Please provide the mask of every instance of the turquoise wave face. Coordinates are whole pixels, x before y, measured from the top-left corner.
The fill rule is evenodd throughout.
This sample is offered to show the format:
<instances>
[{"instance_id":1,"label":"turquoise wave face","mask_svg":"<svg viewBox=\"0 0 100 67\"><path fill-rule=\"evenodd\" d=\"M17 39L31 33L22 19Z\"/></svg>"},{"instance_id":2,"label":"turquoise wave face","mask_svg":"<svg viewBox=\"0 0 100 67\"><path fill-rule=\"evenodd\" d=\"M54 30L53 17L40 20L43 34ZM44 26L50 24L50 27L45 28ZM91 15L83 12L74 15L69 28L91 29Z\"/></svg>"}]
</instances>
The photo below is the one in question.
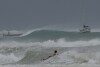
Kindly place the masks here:
<instances>
[{"instance_id":1,"label":"turquoise wave face","mask_svg":"<svg viewBox=\"0 0 100 67\"><path fill-rule=\"evenodd\" d=\"M97 39L95 38L99 39L100 37L100 32L95 32L87 33L73 32L57 31L51 30L41 30L39 31L35 31L31 33L28 35L21 37L24 39L32 39L36 40L34 39L41 40L56 40L61 38L65 38L67 40L84 40Z\"/></svg>"}]
</instances>

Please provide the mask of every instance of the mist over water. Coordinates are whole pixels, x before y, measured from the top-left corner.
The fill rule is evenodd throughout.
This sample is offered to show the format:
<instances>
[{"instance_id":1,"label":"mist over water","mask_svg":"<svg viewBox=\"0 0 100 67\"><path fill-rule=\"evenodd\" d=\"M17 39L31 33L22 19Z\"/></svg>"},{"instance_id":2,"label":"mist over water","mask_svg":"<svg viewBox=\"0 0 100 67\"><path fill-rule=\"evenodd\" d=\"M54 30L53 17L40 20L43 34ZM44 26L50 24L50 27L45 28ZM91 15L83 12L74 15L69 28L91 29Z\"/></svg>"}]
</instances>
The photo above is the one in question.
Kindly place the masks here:
<instances>
[{"instance_id":1,"label":"mist over water","mask_svg":"<svg viewBox=\"0 0 100 67\"><path fill-rule=\"evenodd\" d=\"M100 65L100 8L100 0L0 0L0 66L5 65L7 65L7 67L11 67L9 65L12 67L18 65L18 67L20 67L20 65L29 67L31 67L27 65L31 65L34 66L35 64L39 65L44 64L42 65L48 64L50 65L55 64L53 65L57 64L59 66L58 64L70 65L77 64L81 65L88 64ZM81 33L79 32L83 25L87 25L83 28L91 27L91 32L89 33ZM55 49L57 52L57 54L54 54ZM17 35L20 34L21 32L21 35Z\"/></svg>"}]
</instances>

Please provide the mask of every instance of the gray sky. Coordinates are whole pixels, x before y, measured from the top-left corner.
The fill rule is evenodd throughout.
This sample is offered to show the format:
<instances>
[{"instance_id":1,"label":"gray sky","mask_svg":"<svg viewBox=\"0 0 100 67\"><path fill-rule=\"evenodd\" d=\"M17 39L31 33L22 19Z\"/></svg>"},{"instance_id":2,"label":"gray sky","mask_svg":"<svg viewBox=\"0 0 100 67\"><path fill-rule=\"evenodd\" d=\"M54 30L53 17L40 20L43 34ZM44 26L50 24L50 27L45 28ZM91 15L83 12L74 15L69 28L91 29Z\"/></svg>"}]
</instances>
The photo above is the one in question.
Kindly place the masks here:
<instances>
[{"instance_id":1,"label":"gray sky","mask_svg":"<svg viewBox=\"0 0 100 67\"><path fill-rule=\"evenodd\" d=\"M0 30L5 29L28 29L46 27L50 26L53 27L51 26L58 27L56 26L63 28L61 27L70 28L77 28L81 25L83 24L87 24L93 27L94 28L100 28L100 0L0 0ZM83 21L82 19L83 16Z\"/></svg>"}]
</instances>

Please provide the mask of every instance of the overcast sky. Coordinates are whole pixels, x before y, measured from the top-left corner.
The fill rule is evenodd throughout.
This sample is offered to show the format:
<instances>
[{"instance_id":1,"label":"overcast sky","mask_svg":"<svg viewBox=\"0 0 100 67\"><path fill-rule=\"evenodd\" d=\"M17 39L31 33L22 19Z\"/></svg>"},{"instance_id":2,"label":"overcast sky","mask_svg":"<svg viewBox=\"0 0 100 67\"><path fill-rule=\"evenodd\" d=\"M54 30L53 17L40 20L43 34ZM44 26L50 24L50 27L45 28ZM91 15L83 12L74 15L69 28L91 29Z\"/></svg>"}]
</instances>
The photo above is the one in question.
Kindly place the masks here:
<instances>
[{"instance_id":1,"label":"overcast sky","mask_svg":"<svg viewBox=\"0 0 100 67\"><path fill-rule=\"evenodd\" d=\"M77 28L81 25L83 24L87 24L93 27L94 28L100 28L100 0L0 0L0 30L7 29L30 29L34 28L33 29L37 28L54 26L69 28Z\"/></svg>"}]
</instances>

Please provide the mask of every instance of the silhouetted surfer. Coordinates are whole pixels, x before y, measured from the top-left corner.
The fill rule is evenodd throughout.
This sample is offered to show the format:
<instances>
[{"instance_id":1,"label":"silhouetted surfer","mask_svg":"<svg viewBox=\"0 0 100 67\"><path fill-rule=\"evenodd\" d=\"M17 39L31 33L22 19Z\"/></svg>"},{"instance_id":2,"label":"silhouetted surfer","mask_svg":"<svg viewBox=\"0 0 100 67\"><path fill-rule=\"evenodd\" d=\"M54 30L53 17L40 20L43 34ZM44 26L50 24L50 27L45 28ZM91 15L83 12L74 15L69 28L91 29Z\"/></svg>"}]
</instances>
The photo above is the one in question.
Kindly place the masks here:
<instances>
[{"instance_id":1,"label":"silhouetted surfer","mask_svg":"<svg viewBox=\"0 0 100 67\"><path fill-rule=\"evenodd\" d=\"M49 56L45 59L42 60L50 59L49 58L54 56L57 55L57 50L55 50L53 55L51 56Z\"/></svg>"},{"instance_id":2,"label":"silhouetted surfer","mask_svg":"<svg viewBox=\"0 0 100 67\"><path fill-rule=\"evenodd\" d=\"M54 57L57 53L57 50L55 50L53 55Z\"/></svg>"}]
</instances>

